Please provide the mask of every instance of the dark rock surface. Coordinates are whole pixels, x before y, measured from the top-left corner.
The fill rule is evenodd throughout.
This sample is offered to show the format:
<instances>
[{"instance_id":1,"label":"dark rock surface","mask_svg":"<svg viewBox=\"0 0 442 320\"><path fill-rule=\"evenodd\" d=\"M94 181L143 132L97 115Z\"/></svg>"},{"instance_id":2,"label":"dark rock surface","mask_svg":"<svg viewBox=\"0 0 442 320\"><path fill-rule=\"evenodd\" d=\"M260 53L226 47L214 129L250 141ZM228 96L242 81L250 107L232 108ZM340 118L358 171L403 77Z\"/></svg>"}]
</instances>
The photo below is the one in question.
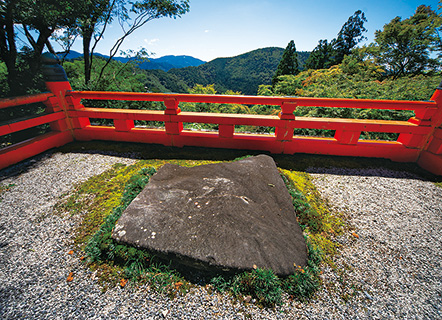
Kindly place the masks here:
<instances>
[{"instance_id":1,"label":"dark rock surface","mask_svg":"<svg viewBox=\"0 0 442 320\"><path fill-rule=\"evenodd\" d=\"M272 158L264 155L260 155L235 162L205 165L189 168L166 164L153 176L146 187L128 207L117 222L112 236L115 240L153 251L160 257L171 260L175 263L206 271L226 271L249 270L255 267L272 269L277 275L288 275L294 272L294 264L304 266L307 260L307 251L303 235L296 218L289 194Z\"/></svg>"}]
</instances>

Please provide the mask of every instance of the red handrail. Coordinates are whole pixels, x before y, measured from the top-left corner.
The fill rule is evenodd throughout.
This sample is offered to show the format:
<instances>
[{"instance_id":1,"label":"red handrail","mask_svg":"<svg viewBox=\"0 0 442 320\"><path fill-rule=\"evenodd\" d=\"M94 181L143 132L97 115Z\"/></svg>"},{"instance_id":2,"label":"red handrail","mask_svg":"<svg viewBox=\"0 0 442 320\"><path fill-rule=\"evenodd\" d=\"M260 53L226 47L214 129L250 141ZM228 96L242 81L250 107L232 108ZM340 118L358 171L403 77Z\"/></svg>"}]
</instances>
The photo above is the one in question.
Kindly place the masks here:
<instances>
[{"instance_id":1,"label":"red handrail","mask_svg":"<svg viewBox=\"0 0 442 320\"><path fill-rule=\"evenodd\" d=\"M147 93L84 91L72 91L68 82L47 82L48 88L53 92L31 96L0 100L0 108L35 102L44 102L52 113L35 119L29 119L0 126L0 136L43 123L50 123L53 133L47 138L38 137L34 142L38 144L38 149L29 145L15 146L0 150L0 168L25 158L36 152L69 142L74 138L78 140L102 140L156 143L171 146L194 146L261 150L276 153L306 153L386 158L398 161L416 161L425 168L437 174L442 174L442 119L442 90L436 90L430 101L412 101L294 97L278 97L256 96ZM317 107L404 110L413 110L416 116L406 121L296 117L293 113L298 106ZM187 102L194 103L207 103L280 106L281 112L277 115L222 114L212 113L181 112L178 104ZM81 99L128 101L155 101L164 102L165 111L98 108L86 108L81 103ZM397 141L376 141L359 139L363 131L395 133L399 134ZM334 137L326 138L294 135L294 129L314 129L331 130L335 132ZM275 134L256 134L235 132L235 125L271 127L275 128ZM217 130L209 132L183 129L183 123L201 123L217 125ZM136 121L158 121L164 123L164 127L154 129L135 127ZM91 126L90 119L112 119L113 126ZM10 162L4 160L6 155L16 155Z\"/></svg>"},{"instance_id":2,"label":"red handrail","mask_svg":"<svg viewBox=\"0 0 442 320\"><path fill-rule=\"evenodd\" d=\"M0 99L0 109L17 106L47 101L49 97L54 97L54 94L50 92L46 93L44 93L26 96L9 98L4 99Z\"/></svg>"},{"instance_id":3,"label":"red handrail","mask_svg":"<svg viewBox=\"0 0 442 320\"><path fill-rule=\"evenodd\" d=\"M4 168L50 149L61 146L74 140L65 112L61 111L60 100L51 92L38 94L4 99L0 99L0 109L41 102L46 105L46 112L38 115L25 117L0 123L0 136L6 135L45 124L49 124L52 132L33 137L21 142L0 149L0 169Z\"/></svg>"},{"instance_id":4,"label":"red handrail","mask_svg":"<svg viewBox=\"0 0 442 320\"><path fill-rule=\"evenodd\" d=\"M136 101L163 101L171 99L181 102L206 103L246 104L253 105L277 105L281 106L284 103L293 103L299 106L330 107L360 108L367 109L415 110L425 109L429 108L436 109L438 105L433 101L413 101L391 100L353 99L319 98L301 97L280 97L232 95L233 96L223 95L184 94L147 93L125 92L82 91L71 91L66 94L74 98L96 100Z\"/></svg>"}]
</instances>

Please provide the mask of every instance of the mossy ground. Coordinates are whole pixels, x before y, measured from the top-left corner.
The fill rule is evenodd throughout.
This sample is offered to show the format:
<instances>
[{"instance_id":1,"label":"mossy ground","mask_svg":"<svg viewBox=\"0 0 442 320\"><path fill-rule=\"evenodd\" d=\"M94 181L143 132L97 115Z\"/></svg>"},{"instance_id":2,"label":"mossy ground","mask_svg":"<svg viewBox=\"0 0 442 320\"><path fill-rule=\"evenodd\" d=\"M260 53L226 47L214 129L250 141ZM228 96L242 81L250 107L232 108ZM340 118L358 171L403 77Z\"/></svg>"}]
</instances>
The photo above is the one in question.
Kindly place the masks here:
<instances>
[{"instance_id":1,"label":"mossy ground","mask_svg":"<svg viewBox=\"0 0 442 320\"><path fill-rule=\"evenodd\" d=\"M93 142L72 144L61 149L66 152L90 152L86 150L99 150L107 153L112 152L143 159L130 166L116 164L109 170L88 180L77 186L74 191L57 205L58 211L67 213L80 219L79 225L74 236L74 243L80 255L85 255L84 250L89 251L89 259L84 260L96 274L105 288L109 285L125 284L126 279L130 279L137 283L147 283L152 289L172 295L185 292L193 285L175 271L162 264L152 256L134 248L128 248L112 242L109 230L100 234L100 228L114 218L116 211L124 209L125 190L132 185L129 180L147 168L158 168L167 163L171 163L186 166L193 166L229 160L260 153L240 150L224 150L197 148L175 148L152 145L124 144L106 144ZM228 291L236 297L250 295L262 306L273 306L281 302L281 294L284 290L294 299L305 300L311 297L320 285L320 264L324 263L334 268L333 257L338 251L339 246L334 238L348 231L348 226L344 216L332 210L320 196L309 176L304 170L309 167L338 167L357 168L378 166L397 169L398 165L385 160L373 160L350 158L326 157L301 155L297 156L272 155L276 162L291 194L298 219L306 237L309 251L309 263L305 268L298 267L294 274L285 279L278 278L269 270L259 269L229 277L220 276L212 279L210 287L219 291ZM406 163L405 170L413 172L421 172L418 167ZM343 282L348 282L345 270L337 270ZM344 301L350 298L352 293L344 291L341 295ZM91 252L91 243L95 240L94 248Z\"/></svg>"},{"instance_id":2,"label":"mossy ground","mask_svg":"<svg viewBox=\"0 0 442 320\"><path fill-rule=\"evenodd\" d=\"M2 200L2 194L3 194L8 191L13 187L15 186L14 184L10 184L6 185L0 184L0 203Z\"/></svg>"}]
</instances>

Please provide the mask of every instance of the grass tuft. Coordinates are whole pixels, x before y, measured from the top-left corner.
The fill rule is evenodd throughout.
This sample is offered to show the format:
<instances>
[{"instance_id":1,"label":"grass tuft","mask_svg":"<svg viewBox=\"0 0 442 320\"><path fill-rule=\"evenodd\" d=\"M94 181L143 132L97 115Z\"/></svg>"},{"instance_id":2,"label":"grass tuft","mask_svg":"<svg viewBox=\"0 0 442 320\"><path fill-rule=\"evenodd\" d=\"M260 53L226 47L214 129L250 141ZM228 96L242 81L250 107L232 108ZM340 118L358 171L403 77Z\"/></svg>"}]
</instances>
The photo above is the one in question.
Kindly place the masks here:
<instances>
[{"instance_id":1,"label":"grass tuft","mask_svg":"<svg viewBox=\"0 0 442 320\"><path fill-rule=\"evenodd\" d=\"M282 293L281 280L274 274L272 270L258 268L258 269L242 273L234 277L231 283L231 290L235 296L244 295L249 295L256 300L257 304L266 307L273 307L282 303Z\"/></svg>"}]
</instances>

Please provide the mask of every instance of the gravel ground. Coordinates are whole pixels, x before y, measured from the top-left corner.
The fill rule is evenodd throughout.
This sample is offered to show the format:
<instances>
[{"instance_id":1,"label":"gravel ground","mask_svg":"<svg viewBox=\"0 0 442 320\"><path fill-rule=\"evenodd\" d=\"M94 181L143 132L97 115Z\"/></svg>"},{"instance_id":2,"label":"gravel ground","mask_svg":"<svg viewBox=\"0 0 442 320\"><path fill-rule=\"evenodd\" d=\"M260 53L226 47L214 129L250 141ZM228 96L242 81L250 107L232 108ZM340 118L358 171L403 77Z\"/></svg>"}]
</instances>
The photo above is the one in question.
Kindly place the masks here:
<instances>
[{"instance_id":1,"label":"gravel ground","mask_svg":"<svg viewBox=\"0 0 442 320\"><path fill-rule=\"evenodd\" d=\"M81 264L78 257L67 254L72 248L71 233L76 221L53 214L52 208L62 195L72 190L74 184L107 170L114 163L132 164L135 160L130 157L98 154L49 152L22 163L0 171L0 185L15 185L0 195L0 319L294 319L438 319L442 318L442 252L441 248L442 226L442 190L431 183L405 173L378 169L345 170L341 169L312 169L311 174L321 194L338 210L348 215L358 237L348 234L336 240L342 244L341 254L336 259L337 270L346 269L343 275L325 267L323 275L324 287L310 303L287 302L273 310L260 309L253 305L234 302L229 297L217 294L208 294L204 288L195 288L191 293L173 300L159 294L149 292L148 288L128 286L110 289L103 293L90 271ZM70 271L74 274L72 283L65 281Z\"/></svg>"}]
</instances>

